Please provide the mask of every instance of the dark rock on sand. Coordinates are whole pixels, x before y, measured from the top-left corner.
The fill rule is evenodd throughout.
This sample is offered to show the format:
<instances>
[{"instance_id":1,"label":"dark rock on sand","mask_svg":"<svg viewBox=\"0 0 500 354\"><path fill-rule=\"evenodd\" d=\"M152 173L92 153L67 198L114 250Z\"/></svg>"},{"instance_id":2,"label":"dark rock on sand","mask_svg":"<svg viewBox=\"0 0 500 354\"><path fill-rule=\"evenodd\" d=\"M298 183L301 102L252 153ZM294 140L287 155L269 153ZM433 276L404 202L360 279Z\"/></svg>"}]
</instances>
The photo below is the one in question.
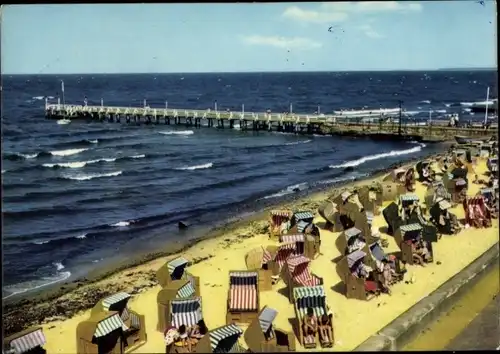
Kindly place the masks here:
<instances>
[{"instance_id":1,"label":"dark rock on sand","mask_svg":"<svg viewBox=\"0 0 500 354\"><path fill-rule=\"evenodd\" d=\"M177 223L179 224L178 225L179 229L187 229L189 226L190 225L186 222L181 221Z\"/></svg>"}]
</instances>

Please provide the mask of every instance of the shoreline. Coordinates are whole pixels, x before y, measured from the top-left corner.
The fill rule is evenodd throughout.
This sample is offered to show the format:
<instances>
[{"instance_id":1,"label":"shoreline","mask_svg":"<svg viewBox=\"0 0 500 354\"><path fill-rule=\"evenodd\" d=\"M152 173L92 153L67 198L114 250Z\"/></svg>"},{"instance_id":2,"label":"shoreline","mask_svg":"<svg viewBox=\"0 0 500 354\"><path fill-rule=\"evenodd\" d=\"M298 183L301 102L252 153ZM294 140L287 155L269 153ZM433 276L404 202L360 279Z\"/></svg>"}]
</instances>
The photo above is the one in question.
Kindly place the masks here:
<instances>
[{"instance_id":1,"label":"shoreline","mask_svg":"<svg viewBox=\"0 0 500 354\"><path fill-rule=\"evenodd\" d=\"M132 259L112 263L89 273L85 277L56 285L50 288L41 289L4 299L4 326L6 333L16 332L30 325L42 323L58 318L70 318L81 311L91 308L107 291L100 289L99 283L106 283L109 279L118 274L123 274L131 280L127 284L132 286L132 293L138 293L157 285L154 271L145 272L141 271L133 273L140 268L153 268L161 266L167 259L185 252L206 241L219 241L226 236L224 241L230 245L242 238L248 238L265 232L267 227L267 217L270 209L283 207L306 208L316 211L319 204L329 197L336 194L337 189L355 186L380 177L386 174L391 170L400 166L410 165L419 160L433 156L442 155L454 142L448 141L436 144L433 152L419 157L413 157L406 159L402 162L392 164L386 168L377 170L369 175L327 186L292 194L285 200L281 200L252 213L212 228L201 237L183 242L170 242L168 246L169 250L138 255ZM60 298L69 297L73 294L78 297L78 293L85 295L85 299L80 299L76 306L61 303ZM32 308L32 318L16 318L27 307ZM215 256L208 253L202 257L191 259L193 265ZM146 278L149 282L137 286L133 284L139 284L133 277ZM252 235L247 234L241 234L243 228L250 228ZM111 284L114 289L108 293L121 289ZM39 307L38 315L34 307ZM226 237L232 233L231 238Z\"/></svg>"}]
</instances>

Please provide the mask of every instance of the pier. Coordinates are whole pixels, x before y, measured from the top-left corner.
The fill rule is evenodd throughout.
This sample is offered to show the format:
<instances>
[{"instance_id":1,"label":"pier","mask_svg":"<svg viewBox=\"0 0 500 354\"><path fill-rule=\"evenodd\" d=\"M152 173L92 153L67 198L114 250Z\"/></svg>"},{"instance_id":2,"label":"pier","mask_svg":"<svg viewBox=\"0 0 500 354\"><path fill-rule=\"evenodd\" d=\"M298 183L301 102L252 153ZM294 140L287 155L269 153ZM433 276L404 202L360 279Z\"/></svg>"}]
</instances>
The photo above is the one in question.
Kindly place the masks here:
<instances>
[{"instance_id":1,"label":"pier","mask_svg":"<svg viewBox=\"0 0 500 354\"><path fill-rule=\"evenodd\" d=\"M221 111L209 109L204 110L194 109L168 108L168 104L163 108L156 108L147 106L144 101L144 107L122 107L104 106L102 100L100 106L64 104L50 104L46 99L45 110L46 118L53 119L86 120L108 122L123 122L129 124L152 124L179 125L198 128L202 126L233 129L237 127L243 131L272 131L302 134L311 134L361 136L382 139L429 141L439 141L453 139L455 135L480 138L494 134L497 127L486 129L482 127L458 128L447 126L448 121L438 120L416 124L403 118L401 113L388 115L375 110L364 116L354 116L350 115L281 113L261 112L246 112L243 104L241 111ZM359 122L363 119L368 118L379 122Z\"/></svg>"}]
</instances>

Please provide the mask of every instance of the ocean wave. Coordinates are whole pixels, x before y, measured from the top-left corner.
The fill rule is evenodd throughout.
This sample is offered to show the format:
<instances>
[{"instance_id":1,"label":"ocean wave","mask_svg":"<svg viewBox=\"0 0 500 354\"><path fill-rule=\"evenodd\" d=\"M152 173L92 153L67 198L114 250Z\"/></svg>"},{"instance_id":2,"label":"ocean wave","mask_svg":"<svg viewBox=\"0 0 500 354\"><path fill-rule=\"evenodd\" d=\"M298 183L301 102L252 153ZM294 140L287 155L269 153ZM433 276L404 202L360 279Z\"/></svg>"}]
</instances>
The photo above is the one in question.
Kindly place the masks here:
<instances>
[{"instance_id":1,"label":"ocean wave","mask_svg":"<svg viewBox=\"0 0 500 354\"><path fill-rule=\"evenodd\" d=\"M168 135L190 135L194 134L194 131L190 130L187 130L183 131L160 131L159 134Z\"/></svg>"},{"instance_id":2,"label":"ocean wave","mask_svg":"<svg viewBox=\"0 0 500 354\"><path fill-rule=\"evenodd\" d=\"M423 100L418 103L421 103L429 104L432 102L429 100Z\"/></svg>"},{"instance_id":3,"label":"ocean wave","mask_svg":"<svg viewBox=\"0 0 500 354\"><path fill-rule=\"evenodd\" d=\"M116 171L114 172L105 173L99 174L100 173L91 174L71 175L63 175L62 178L67 179L81 181L87 180L91 180L96 178L113 177L118 176L122 174L122 171Z\"/></svg>"},{"instance_id":4,"label":"ocean wave","mask_svg":"<svg viewBox=\"0 0 500 354\"><path fill-rule=\"evenodd\" d=\"M115 227L125 227L130 226L130 225L135 223L135 220L132 220L128 221L120 221L116 223L112 224L108 225L110 226Z\"/></svg>"},{"instance_id":5,"label":"ocean wave","mask_svg":"<svg viewBox=\"0 0 500 354\"><path fill-rule=\"evenodd\" d=\"M90 164L94 164L104 162L112 162L124 160L131 160L143 158L147 156L144 154L139 154L141 155L136 155L117 158L102 158L93 160L83 161L79 161L63 163L53 163L55 164L47 163L43 164L42 166L50 168L81 168L85 166Z\"/></svg>"},{"instance_id":6,"label":"ocean wave","mask_svg":"<svg viewBox=\"0 0 500 354\"><path fill-rule=\"evenodd\" d=\"M26 154L20 153L4 153L3 156L4 159L12 161L17 161L21 160L32 159L36 158L39 154L39 153Z\"/></svg>"},{"instance_id":7,"label":"ocean wave","mask_svg":"<svg viewBox=\"0 0 500 354\"><path fill-rule=\"evenodd\" d=\"M2 291L9 294L2 297L4 299L10 298L15 295L21 294L50 285L63 281L67 279L71 276L71 272L67 271L61 272L61 270L65 269L64 265L60 262L56 262L52 263L56 270L56 274L52 276L43 277L33 281L29 281L21 283L11 285L3 287Z\"/></svg>"},{"instance_id":8,"label":"ocean wave","mask_svg":"<svg viewBox=\"0 0 500 354\"><path fill-rule=\"evenodd\" d=\"M269 195L259 199L260 200L264 200L268 199L281 197L287 195L305 190L309 188L309 184L307 182L303 182L298 184L292 185L285 188L276 193Z\"/></svg>"},{"instance_id":9,"label":"ocean wave","mask_svg":"<svg viewBox=\"0 0 500 354\"><path fill-rule=\"evenodd\" d=\"M469 107L473 106L474 103L472 102L460 102L460 105L463 106Z\"/></svg>"},{"instance_id":10,"label":"ocean wave","mask_svg":"<svg viewBox=\"0 0 500 354\"><path fill-rule=\"evenodd\" d=\"M66 125L71 123L71 120L67 119L59 119L58 121L57 119L57 124L60 125Z\"/></svg>"},{"instance_id":11,"label":"ocean wave","mask_svg":"<svg viewBox=\"0 0 500 354\"><path fill-rule=\"evenodd\" d=\"M213 163L211 161L210 163L202 164L201 165L187 166L176 168L174 169L179 170L189 170L206 169L211 168L213 167Z\"/></svg>"},{"instance_id":12,"label":"ocean wave","mask_svg":"<svg viewBox=\"0 0 500 354\"><path fill-rule=\"evenodd\" d=\"M312 141L310 140L304 140L303 141L291 142L283 144L288 146L291 145L296 145L309 143Z\"/></svg>"},{"instance_id":13,"label":"ocean wave","mask_svg":"<svg viewBox=\"0 0 500 354\"><path fill-rule=\"evenodd\" d=\"M81 148L79 149L71 149L54 151L50 151L50 154L54 156L68 156L80 153L89 149L84 148Z\"/></svg>"},{"instance_id":14,"label":"ocean wave","mask_svg":"<svg viewBox=\"0 0 500 354\"><path fill-rule=\"evenodd\" d=\"M418 144L420 145L409 149L401 150L394 150L386 153L382 153L373 155L369 155L358 159L345 162L339 165L331 165L328 167L333 169L338 168L355 167L360 165L366 162L391 157L404 155L416 153L422 150L422 148L426 146L425 144Z\"/></svg>"}]
</instances>

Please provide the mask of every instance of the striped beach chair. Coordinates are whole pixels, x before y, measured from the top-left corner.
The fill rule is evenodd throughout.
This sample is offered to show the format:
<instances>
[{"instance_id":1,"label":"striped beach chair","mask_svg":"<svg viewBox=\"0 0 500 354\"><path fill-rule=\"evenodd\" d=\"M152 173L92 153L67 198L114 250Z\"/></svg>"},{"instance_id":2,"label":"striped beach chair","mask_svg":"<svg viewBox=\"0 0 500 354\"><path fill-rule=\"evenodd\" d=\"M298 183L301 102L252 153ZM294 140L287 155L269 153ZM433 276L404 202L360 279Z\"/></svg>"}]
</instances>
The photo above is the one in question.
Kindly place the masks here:
<instances>
[{"instance_id":1,"label":"striped beach chair","mask_svg":"<svg viewBox=\"0 0 500 354\"><path fill-rule=\"evenodd\" d=\"M235 323L250 323L253 319L257 317L259 310L259 287L258 272L254 271L229 271L229 286L227 306L226 324Z\"/></svg>"},{"instance_id":2,"label":"striped beach chair","mask_svg":"<svg viewBox=\"0 0 500 354\"><path fill-rule=\"evenodd\" d=\"M145 343L146 339L145 324L145 317L128 308L128 302L132 296L125 292L119 292L103 299L92 309L91 313L115 311L118 313L121 319L128 328L123 332L128 341L132 343Z\"/></svg>"},{"instance_id":3,"label":"striped beach chair","mask_svg":"<svg viewBox=\"0 0 500 354\"><path fill-rule=\"evenodd\" d=\"M318 286L323 284L323 279L311 273L309 267L311 260L303 255L297 255L288 258L282 271L283 272L282 277L287 285L289 290L289 299L292 304L293 302L293 294L294 288L299 287L307 287Z\"/></svg>"},{"instance_id":4,"label":"striped beach chair","mask_svg":"<svg viewBox=\"0 0 500 354\"><path fill-rule=\"evenodd\" d=\"M8 337L4 338L3 343L4 348L3 353L19 354L30 353L45 353L46 351L43 347L46 343L46 339L41 327L34 327L12 335Z\"/></svg>"},{"instance_id":5,"label":"striped beach chair","mask_svg":"<svg viewBox=\"0 0 500 354\"><path fill-rule=\"evenodd\" d=\"M171 305L174 300L194 300L195 298L199 298L199 294L189 280L183 279L185 280L175 280L170 282L167 286L160 290L157 296L158 317L157 328L158 331L163 332L170 324L172 315L171 311L172 307Z\"/></svg>"},{"instance_id":6,"label":"striped beach chair","mask_svg":"<svg viewBox=\"0 0 500 354\"><path fill-rule=\"evenodd\" d=\"M196 297L190 299L174 300L170 302L170 314L171 318L170 322L172 326L178 328L182 325L186 325L186 328L194 326L196 324L203 318L202 313L202 306L201 297Z\"/></svg>"},{"instance_id":7,"label":"striped beach chair","mask_svg":"<svg viewBox=\"0 0 500 354\"><path fill-rule=\"evenodd\" d=\"M295 241L291 243L282 244L275 249L273 246L268 247L272 256L272 259L268 263L268 267L272 270L272 274L275 276L279 275L284 264L287 258L296 253L297 253L296 248L297 245Z\"/></svg>"},{"instance_id":8,"label":"striped beach chair","mask_svg":"<svg viewBox=\"0 0 500 354\"><path fill-rule=\"evenodd\" d=\"M295 351L295 337L293 331L289 332L284 331L275 327L273 323L279 312L270 307L264 306L261 310L257 319L254 319L247 329L244 334L245 341L251 352L286 352Z\"/></svg>"},{"instance_id":9,"label":"striped beach chair","mask_svg":"<svg viewBox=\"0 0 500 354\"><path fill-rule=\"evenodd\" d=\"M93 313L88 319L79 323L76 330L77 338L77 353L80 354L105 352L122 353L125 345L124 331L128 331L128 327L123 321L118 313L113 311Z\"/></svg>"},{"instance_id":10,"label":"striped beach chair","mask_svg":"<svg viewBox=\"0 0 500 354\"><path fill-rule=\"evenodd\" d=\"M231 324L220 327L208 332L204 337L200 339L194 350L197 353L241 353L245 351L239 344L239 339L243 333L243 330L235 324Z\"/></svg>"},{"instance_id":11,"label":"striped beach chair","mask_svg":"<svg viewBox=\"0 0 500 354\"><path fill-rule=\"evenodd\" d=\"M290 226L290 222L293 215L293 211L286 209L280 210L270 210L269 226L270 234L270 238L275 237L287 232Z\"/></svg>"},{"instance_id":12,"label":"striped beach chair","mask_svg":"<svg viewBox=\"0 0 500 354\"><path fill-rule=\"evenodd\" d=\"M485 200L482 195L478 195L464 200L463 204L465 215L465 221L470 225L477 228L486 228L491 226L491 216L485 206Z\"/></svg>"},{"instance_id":13,"label":"striped beach chair","mask_svg":"<svg viewBox=\"0 0 500 354\"><path fill-rule=\"evenodd\" d=\"M178 257L166 262L156 273L158 282L162 288L164 288L174 281L179 280L188 280L191 284L195 291L198 296L200 295L199 282L199 277L193 275L189 273L186 269L189 264L189 262L186 258L182 257Z\"/></svg>"},{"instance_id":14,"label":"striped beach chair","mask_svg":"<svg viewBox=\"0 0 500 354\"><path fill-rule=\"evenodd\" d=\"M315 316L319 318L324 314L330 317L330 324L332 324L332 337L333 337L333 314L328 309L325 292L323 286L315 286L311 287L299 287L294 289L293 294L295 313L298 324L297 333L299 333L299 341L305 349L317 348L317 344L318 334L314 335L306 335L302 326L303 320L307 313L307 308L312 308ZM323 346L328 347L333 346L334 338L328 338L330 340Z\"/></svg>"}]
</instances>

